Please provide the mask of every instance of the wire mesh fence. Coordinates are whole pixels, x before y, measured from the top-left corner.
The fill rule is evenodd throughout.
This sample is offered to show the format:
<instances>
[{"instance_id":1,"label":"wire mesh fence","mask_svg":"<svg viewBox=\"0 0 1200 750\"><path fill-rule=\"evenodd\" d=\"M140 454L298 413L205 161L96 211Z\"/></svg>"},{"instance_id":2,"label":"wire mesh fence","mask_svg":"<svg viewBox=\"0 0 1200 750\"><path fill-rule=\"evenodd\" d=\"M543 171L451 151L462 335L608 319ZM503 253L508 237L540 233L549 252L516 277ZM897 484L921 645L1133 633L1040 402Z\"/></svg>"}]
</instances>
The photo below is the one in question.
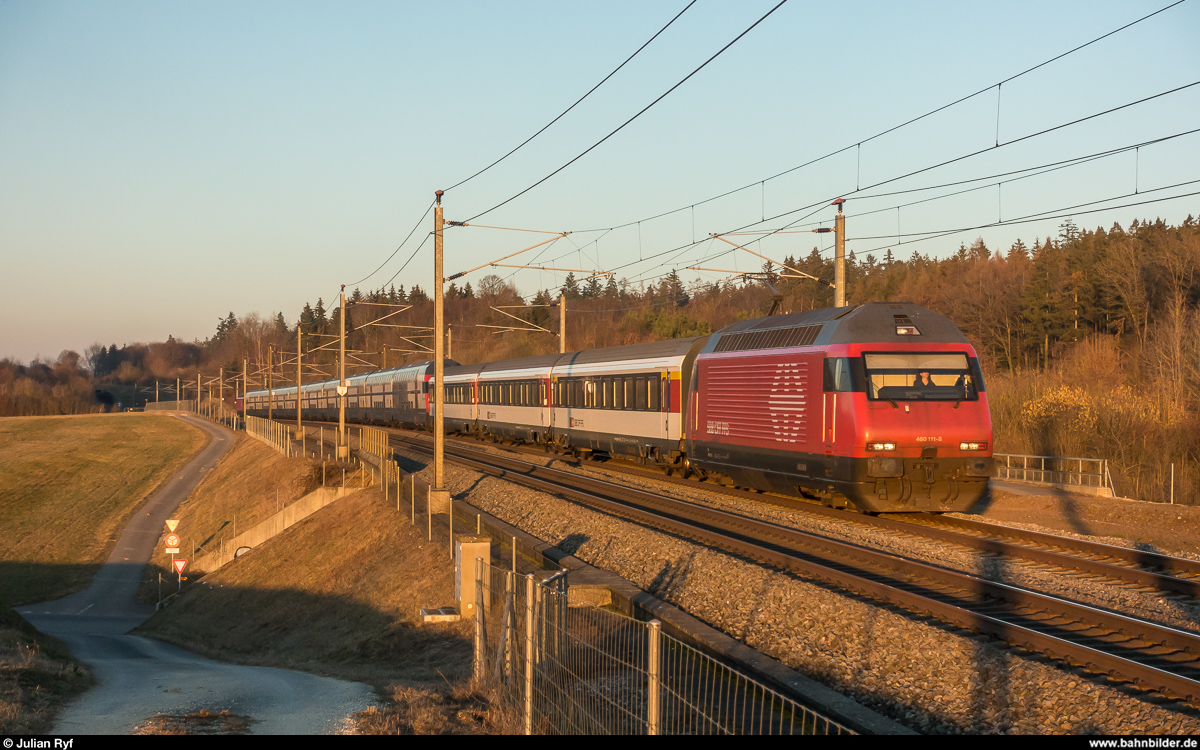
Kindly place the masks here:
<instances>
[{"instance_id":1,"label":"wire mesh fence","mask_svg":"<svg viewBox=\"0 0 1200 750\"><path fill-rule=\"evenodd\" d=\"M562 573L521 576L480 559L476 563L476 623L474 675L480 687L496 691L510 710L521 716L526 733L573 734L853 734L848 728L782 695L663 632L658 621L642 622L602 608L570 607L566 576Z\"/></svg>"},{"instance_id":2,"label":"wire mesh fence","mask_svg":"<svg viewBox=\"0 0 1200 750\"><path fill-rule=\"evenodd\" d=\"M528 734L787 734L826 735L854 734L850 729L781 694L662 631L659 621L643 622L607 609L570 605L567 571L553 569L542 551L490 522L471 506L452 500L449 508L431 507L429 485L414 474L402 474L390 453L380 469L390 504L393 492L397 510L432 541L445 541L448 557L453 560L455 534L491 537L489 557L458 561L474 574L474 591L463 591L463 600L474 601L475 636L474 673L478 688L496 696Z\"/></svg>"}]
</instances>

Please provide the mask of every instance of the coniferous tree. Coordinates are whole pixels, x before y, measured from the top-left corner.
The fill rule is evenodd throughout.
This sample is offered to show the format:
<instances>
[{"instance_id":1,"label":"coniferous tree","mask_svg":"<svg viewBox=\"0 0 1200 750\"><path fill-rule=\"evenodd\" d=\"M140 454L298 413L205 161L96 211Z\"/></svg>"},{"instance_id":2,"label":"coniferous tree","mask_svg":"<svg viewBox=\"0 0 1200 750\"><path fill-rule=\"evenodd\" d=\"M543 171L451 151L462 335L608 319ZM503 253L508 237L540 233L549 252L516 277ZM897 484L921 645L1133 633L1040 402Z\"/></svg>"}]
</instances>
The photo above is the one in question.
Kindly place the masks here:
<instances>
[{"instance_id":1,"label":"coniferous tree","mask_svg":"<svg viewBox=\"0 0 1200 750\"><path fill-rule=\"evenodd\" d=\"M587 281L582 291L582 297L589 299L596 299L601 295L602 289L598 275L592 275Z\"/></svg>"},{"instance_id":2,"label":"coniferous tree","mask_svg":"<svg viewBox=\"0 0 1200 750\"><path fill-rule=\"evenodd\" d=\"M562 289L564 295L568 300L581 298L580 291L576 280L572 271L567 276L564 282Z\"/></svg>"},{"instance_id":3,"label":"coniferous tree","mask_svg":"<svg viewBox=\"0 0 1200 750\"><path fill-rule=\"evenodd\" d=\"M313 322L316 333L325 333L328 323L327 312L323 303L323 299L319 298L317 303L313 311Z\"/></svg>"},{"instance_id":4,"label":"coniferous tree","mask_svg":"<svg viewBox=\"0 0 1200 750\"><path fill-rule=\"evenodd\" d=\"M614 276L609 276L603 292L604 298L612 300L620 297L620 291Z\"/></svg>"}]
</instances>

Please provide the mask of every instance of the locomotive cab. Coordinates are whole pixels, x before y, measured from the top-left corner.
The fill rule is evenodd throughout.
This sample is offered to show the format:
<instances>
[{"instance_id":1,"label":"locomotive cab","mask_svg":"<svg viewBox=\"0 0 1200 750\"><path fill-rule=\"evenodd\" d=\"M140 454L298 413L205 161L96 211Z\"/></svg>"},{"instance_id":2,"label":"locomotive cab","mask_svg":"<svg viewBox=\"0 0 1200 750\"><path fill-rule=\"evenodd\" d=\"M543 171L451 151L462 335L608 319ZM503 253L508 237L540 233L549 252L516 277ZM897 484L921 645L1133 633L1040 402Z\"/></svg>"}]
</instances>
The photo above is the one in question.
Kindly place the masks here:
<instances>
[{"instance_id":1,"label":"locomotive cab","mask_svg":"<svg viewBox=\"0 0 1200 750\"><path fill-rule=\"evenodd\" d=\"M943 511L967 507L981 496L993 471L991 423L983 380L977 357L968 344L954 347L933 343L889 346L870 344L831 348L825 360L823 390L823 439L831 481L851 503L863 511Z\"/></svg>"}]
</instances>

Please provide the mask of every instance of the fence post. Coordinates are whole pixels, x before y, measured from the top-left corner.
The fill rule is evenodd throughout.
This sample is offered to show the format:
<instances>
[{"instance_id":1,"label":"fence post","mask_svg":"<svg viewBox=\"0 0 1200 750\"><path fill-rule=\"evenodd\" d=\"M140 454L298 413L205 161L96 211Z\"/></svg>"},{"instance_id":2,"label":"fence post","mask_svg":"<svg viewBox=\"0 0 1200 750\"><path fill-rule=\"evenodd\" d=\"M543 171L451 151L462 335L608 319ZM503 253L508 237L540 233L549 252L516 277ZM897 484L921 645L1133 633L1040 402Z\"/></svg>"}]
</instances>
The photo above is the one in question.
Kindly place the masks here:
<instances>
[{"instance_id":1,"label":"fence post","mask_svg":"<svg viewBox=\"0 0 1200 750\"><path fill-rule=\"evenodd\" d=\"M475 624L474 647L474 677L478 685L485 679L485 630L486 624L484 598L484 562L482 557L476 557L475 562L476 573L475 582Z\"/></svg>"},{"instance_id":2,"label":"fence post","mask_svg":"<svg viewBox=\"0 0 1200 750\"><path fill-rule=\"evenodd\" d=\"M532 735L533 709L534 640L535 626L534 610L535 584L534 576L530 573L526 579L526 600L525 677L524 715L525 735Z\"/></svg>"},{"instance_id":3,"label":"fence post","mask_svg":"<svg viewBox=\"0 0 1200 750\"><path fill-rule=\"evenodd\" d=\"M505 676L512 673L510 661L511 657L511 626L514 615L514 574L508 570L505 575L505 598L496 647L496 656L494 668L497 683L506 684Z\"/></svg>"},{"instance_id":4,"label":"fence post","mask_svg":"<svg viewBox=\"0 0 1200 750\"><path fill-rule=\"evenodd\" d=\"M661 727L661 708L660 704L661 688L660 660L661 634L661 622L656 619L650 621L648 631L649 642L648 646L647 681L647 735L660 735Z\"/></svg>"}]
</instances>

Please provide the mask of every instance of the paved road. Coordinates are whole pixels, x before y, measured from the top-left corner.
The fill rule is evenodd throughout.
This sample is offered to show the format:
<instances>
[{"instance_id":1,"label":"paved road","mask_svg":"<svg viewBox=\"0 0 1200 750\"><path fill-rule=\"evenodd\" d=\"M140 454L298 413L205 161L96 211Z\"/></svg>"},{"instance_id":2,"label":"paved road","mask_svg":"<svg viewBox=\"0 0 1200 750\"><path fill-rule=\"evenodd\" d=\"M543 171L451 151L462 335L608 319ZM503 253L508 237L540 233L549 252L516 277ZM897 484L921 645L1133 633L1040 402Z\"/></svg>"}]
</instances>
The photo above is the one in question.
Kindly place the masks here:
<instances>
[{"instance_id":1,"label":"paved road","mask_svg":"<svg viewBox=\"0 0 1200 750\"><path fill-rule=\"evenodd\" d=\"M235 435L226 429L188 415L167 418L182 418L213 436L208 446L150 499L125 528L109 558L86 591L51 602L26 606L18 611L39 630L64 640L76 657L91 665L99 684L62 711L53 731L57 734L123 734L154 714L226 709L253 718L252 733L273 734L318 734L339 731L346 716L375 703L370 686L280 669L238 666L213 661L156 641L125 634L151 616L154 608L135 599L135 591L170 515L233 444Z\"/></svg>"}]
</instances>

